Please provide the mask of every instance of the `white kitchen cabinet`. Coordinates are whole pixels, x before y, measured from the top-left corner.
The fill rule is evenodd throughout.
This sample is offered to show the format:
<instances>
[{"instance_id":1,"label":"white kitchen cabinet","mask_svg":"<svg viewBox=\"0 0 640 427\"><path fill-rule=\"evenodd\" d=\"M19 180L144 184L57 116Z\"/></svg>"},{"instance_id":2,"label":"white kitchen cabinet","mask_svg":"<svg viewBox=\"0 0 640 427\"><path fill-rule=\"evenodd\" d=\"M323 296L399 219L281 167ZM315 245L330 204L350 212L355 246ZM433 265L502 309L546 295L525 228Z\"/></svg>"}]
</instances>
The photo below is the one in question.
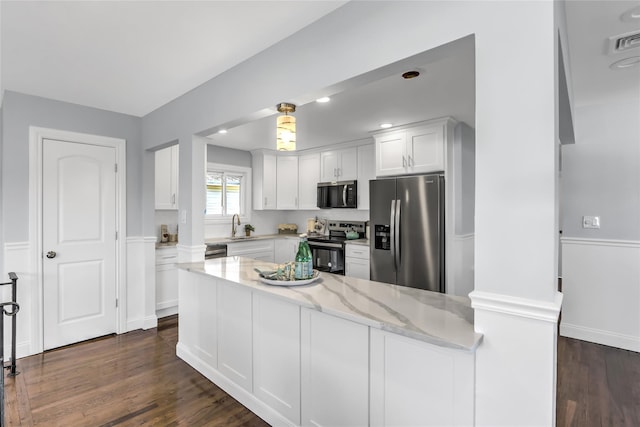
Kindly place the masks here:
<instances>
[{"instance_id":1,"label":"white kitchen cabinet","mask_svg":"<svg viewBox=\"0 0 640 427\"><path fill-rule=\"evenodd\" d=\"M178 210L178 171L179 157L178 144L155 152L155 209L160 210Z\"/></svg>"},{"instance_id":2,"label":"white kitchen cabinet","mask_svg":"<svg viewBox=\"0 0 640 427\"><path fill-rule=\"evenodd\" d=\"M269 262L274 262L274 239L253 239L251 240L244 240L227 243L227 256L239 256L256 259Z\"/></svg>"},{"instance_id":3,"label":"white kitchen cabinet","mask_svg":"<svg viewBox=\"0 0 640 427\"><path fill-rule=\"evenodd\" d=\"M179 300L180 298L178 331L180 343L179 347L186 349L201 361L215 369L218 365L217 358L218 353L217 324L217 280L183 270L178 271L179 279Z\"/></svg>"},{"instance_id":4,"label":"white kitchen cabinet","mask_svg":"<svg viewBox=\"0 0 640 427\"><path fill-rule=\"evenodd\" d=\"M258 210L269 210L277 208L277 155L263 151L254 151L252 154L252 177L253 209Z\"/></svg>"},{"instance_id":5,"label":"white kitchen cabinet","mask_svg":"<svg viewBox=\"0 0 640 427\"><path fill-rule=\"evenodd\" d=\"M218 368L221 373L246 390L251 392L253 387L252 327L252 295L251 291L236 284L219 279L218 284L217 306L218 340Z\"/></svg>"},{"instance_id":6,"label":"white kitchen cabinet","mask_svg":"<svg viewBox=\"0 0 640 427\"><path fill-rule=\"evenodd\" d=\"M327 182L357 180L357 147L351 147L351 148L331 150L320 152L320 162L321 182Z\"/></svg>"},{"instance_id":7,"label":"white kitchen cabinet","mask_svg":"<svg viewBox=\"0 0 640 427\"><path fill-rule=\"evenodd\" d=\"M320 153L314 153L299 156L298 187L298 209L317 209L317 183L321 182L320 177Z\"/></svg>"},{"instance_id":8,"label":"white kitchen cabinet","mask_svg":"<svg viewBox=\"0 0 640 427\"><path fill-rule=\"evenodd\" d=\"M447 128L454 122L450 119L440 119L417 126L375 134L376 168L375 172L376 176L384 176L436 172L445 171L445 161L446 137L450 136Z\"/></svg>"},{"instance_id":9,"label":"white kitchen cabinet","mask_svg":"<svg viewBox=\"0 0 640 427\"><path fill-rule=\"evenodd\" d=\"M311 425L320 427L341 426L367 426L369 421L369 328L363 325L335 317L316 311L303 308L301 312L301 333L302 343L301 347L302 397L302 425Z\"/></svg>"},{"instance_id":10,"label":"white kitchen cabinet","mask_svg":"<svg viewBox=\"0 0 640 427\"><path fill-rule=\"evenodd\" d=\"M276 165L277 163L276 180L277 185L276 196L277 200L276 205L276 209L287 210L291 210L298 209L298 157L289 155L285 157L281 155L277 157Z\"/></svg>"},{"instance_id":11,"label":"white kitchen cabinet","mask_svg":"<svg viewBox=\"0 0 640 427\"><path fill-rule=\"evenodd\" d=\"M156 249L156 313L158 317L164 317L178 313L178 273L176 265L178 258L177 250L175 246L170 247L165 247Z\"/></svg>"},{"instance_id":12,"label":"white kitchen cabinet","mask_svg":"<svg viewBox=\"0 0 640 427\"><path fill-rule=\"evenodd\" d=\"M255 396L284 416L296 425L300 425L300 307L256 292L253 296L253 388Z\"/></svg>"},{"instance_id":13,"label":"white kitchen cabinet","mask_svg":"<svg viewBox=\"0 0 640 427\"><path fill-rule=\"evenodd\" d=\"M371 328L371 379L370 426L469 426L474 424L474 371L475 361L474 354L432 345L427 343Z\"/></svg>"},{"instance_id":14,"label":"white kitchen cabinet","mask_svg":"<svg viewBox=\"0 0 640 427\"><path fill-rule=\"evenodd\" d=\"M345 276L349 277L353 277L370 280L370 257L369 246L356 244L347 243L345 246Z\"/></svg>"},{"instance_id":15,"label":"white kitchen cabinet","mask_svg":"<svg viewBox=\"0 0 640 427\"><path fill-rule=\"evenodd\" d=\"M282 238L274 239L274 262L280 264L288 262L294 261L297 251L299 242L299 237L286 237Z\"/></svg>"},{"instance_id":16,"label":"white kitchen cabinet","mask_svg":"<svg viewBox=\"0 0 640 427\"><path fill-rule=\"evenodd\" d=\"M357 199L357 209L362 210L369 210L369 181L376 178L375 169L375 148L374 144L370 144L357 147Z\"/></svg>"}]
</instances>

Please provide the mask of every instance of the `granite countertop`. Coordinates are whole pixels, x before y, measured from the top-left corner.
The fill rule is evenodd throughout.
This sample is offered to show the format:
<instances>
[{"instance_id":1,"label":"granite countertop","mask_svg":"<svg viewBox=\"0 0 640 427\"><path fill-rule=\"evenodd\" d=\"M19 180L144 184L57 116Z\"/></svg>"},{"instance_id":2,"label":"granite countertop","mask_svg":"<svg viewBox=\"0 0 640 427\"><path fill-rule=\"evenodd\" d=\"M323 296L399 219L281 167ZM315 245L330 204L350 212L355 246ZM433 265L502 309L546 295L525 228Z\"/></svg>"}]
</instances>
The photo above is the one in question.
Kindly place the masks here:
<instances>
[{"instance_id":1,"label":"granite countertop","mask_svg":"<svg viewBox=\"0 0 640 427\"><path fill-rule=\"evenodd\" d=\"M156 242L155 244L155 248L158 249L171 248L175 248L178 243L179 242Z\"/></svg>"},{"instance_id":2,"label":"granite countertop","mask_svg":"<svg viewBox=\"0 0 640 427\"><path fill-rule=\"evenodd\" d=\"M268 295L280 298L299 305L372 327L402 335L440 346L469 351L474 351L482 339L482 335L474 331L473 311L468 298L455 296L327 273L322 273L319 279L310 285L293 287L273 286L261 283L254 269L273 270L277 264L240 257L227 257L208 260L204 262L178 264L178 268L192 272L225 279Z\"/></svg>"},{"instance_id":3,"label":"granite countertop","mask_svg":"<svg viewBox=\"0 0 640 427\"><path fill-rule=\"evenodd\" d=\"M250 241L270 239L281 238L299 238L299 234L277 234L256 235L252 234L250 237L245 237L244 230L239 230L236 238L226 237L220 237L205 239L205 244L224 244Z\"/></svg>"},{"instance_id":4,"label":"granite countertop","mask_svg":"<svg viewBox=\"0 0 640 427\"><path fill-rule=\"evenodd\" d=\"M348 240L344 243L348 244L358 245L365 246L370 246L370 240L365 238L364 239L360 239Z\"/></svg>"}]
</instances>

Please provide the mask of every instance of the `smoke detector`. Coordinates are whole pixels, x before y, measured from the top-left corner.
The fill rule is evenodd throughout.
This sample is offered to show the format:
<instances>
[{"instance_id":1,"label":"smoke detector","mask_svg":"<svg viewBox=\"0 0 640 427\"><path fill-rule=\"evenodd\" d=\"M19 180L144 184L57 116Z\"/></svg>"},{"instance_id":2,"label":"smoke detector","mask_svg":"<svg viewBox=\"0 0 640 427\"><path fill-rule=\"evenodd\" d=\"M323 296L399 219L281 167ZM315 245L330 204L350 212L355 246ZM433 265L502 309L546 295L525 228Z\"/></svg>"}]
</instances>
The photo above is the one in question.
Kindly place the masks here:
<instances>
[{"instance_id":1,"label":"smoke detector","mask_svg":"<svg viewBox=\"0 0 640 427\"><path fill-rule=\"evenodd\" d=\"M615 36L609 38L609 54L620 53L628 51L628 50L640 47L640 31L635 31L637 32L628 33Z\"/></svg>"}]
</instances>

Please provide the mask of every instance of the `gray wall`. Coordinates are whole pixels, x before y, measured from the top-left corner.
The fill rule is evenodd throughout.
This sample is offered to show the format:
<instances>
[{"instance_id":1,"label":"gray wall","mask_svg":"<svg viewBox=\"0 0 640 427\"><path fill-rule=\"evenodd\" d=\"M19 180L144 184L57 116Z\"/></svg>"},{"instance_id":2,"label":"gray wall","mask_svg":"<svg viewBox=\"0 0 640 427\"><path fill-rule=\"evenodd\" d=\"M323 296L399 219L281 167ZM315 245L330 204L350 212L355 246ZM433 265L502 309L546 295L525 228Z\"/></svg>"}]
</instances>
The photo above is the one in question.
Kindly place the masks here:
<instances>
[{"instance_id":1,"label":"gray wall","mask_svg":"<svg viewBox=\"0 0 640 427\"><path fill-rule=\"evenodd\" d=\"M142 206L141 167L141 118L58 101L7 91L4 96L2 113L4 125L2 131L2 186L4 238L6 242L28 241L29 237L28 211L29 207L29 127L34 126L126 139L127 175L127 235L140 235L142 230L141 210Z\"/></svg>"},{"instance_id":2,"label":"gray wall","mask_svg":"<svg viewBox=\"0 0 640 427\"><path fill-rule=\"evenodd\" d=\"M563 237L569 237L640 241L640 120L640 99L634 99L626 103L618 103L608 102L604 105L576 106L574 110L576 127L576 144L562 146L561 203ZM582 229L582 215L600 216L601 229Z\"/></svg>"},{"instance_id":3,"label":"gray wall","mask_svg":"<svg viewBox=\"0 0 640 427\"><path fill-rule=\"evenodd\" d=\"M238 166L252 168L252 157L250 152L212 145L207 145L207 162Z\"/></svg>"},{"instance_id":4,"label":"gray wall","mask_svg":"<svg viewBox=\"0 0 640 427\"><path fill-rule=\"evenodd\" d=\"M2 188L3 189L2 183L3 181L3 163L2 159L4 158L3 153L3 129L3 110L4 109L0 108L0 248L4 248L4 231L3 210L4 200ZM0 275L4 270L4 257L0 257ZM2 90L0 86L0 100L2 97ZM0 104L1 107L1 101Z\"/></svg>"}]
</instances>

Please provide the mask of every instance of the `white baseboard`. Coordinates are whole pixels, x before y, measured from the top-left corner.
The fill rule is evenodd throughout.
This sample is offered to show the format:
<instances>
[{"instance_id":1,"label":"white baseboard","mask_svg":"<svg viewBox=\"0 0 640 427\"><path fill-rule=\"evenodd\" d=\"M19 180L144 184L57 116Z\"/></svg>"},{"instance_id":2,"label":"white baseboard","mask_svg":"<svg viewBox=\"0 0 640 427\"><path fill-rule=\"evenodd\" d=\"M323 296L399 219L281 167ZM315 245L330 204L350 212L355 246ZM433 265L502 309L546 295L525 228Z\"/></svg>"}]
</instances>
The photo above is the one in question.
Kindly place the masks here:
<instances>
[{"instance_id":1,"label":"white baseboard","mask_svg":"<svg viewBox=\"0 0 640 427\"><path fill-rule=\"evenodd\" d=\"M609 331L600 330L576 325L569 324L562 322L560 329L560 335L567 337L600 344L632 351L640 352L640 337L621 334Z\"/></svg>"},{"instance_id":2,"label":"white baseboard","mask_svg":"<svg viewBox=\"0 0 640 427\"><path fill-rule=\"evenodd\" d=\"M178 305L176 304L177 305L167 307L165 308L158 308L156 312L156 317L159 319L177 314L178 314Z\"/></svg>"}]
</instances>

